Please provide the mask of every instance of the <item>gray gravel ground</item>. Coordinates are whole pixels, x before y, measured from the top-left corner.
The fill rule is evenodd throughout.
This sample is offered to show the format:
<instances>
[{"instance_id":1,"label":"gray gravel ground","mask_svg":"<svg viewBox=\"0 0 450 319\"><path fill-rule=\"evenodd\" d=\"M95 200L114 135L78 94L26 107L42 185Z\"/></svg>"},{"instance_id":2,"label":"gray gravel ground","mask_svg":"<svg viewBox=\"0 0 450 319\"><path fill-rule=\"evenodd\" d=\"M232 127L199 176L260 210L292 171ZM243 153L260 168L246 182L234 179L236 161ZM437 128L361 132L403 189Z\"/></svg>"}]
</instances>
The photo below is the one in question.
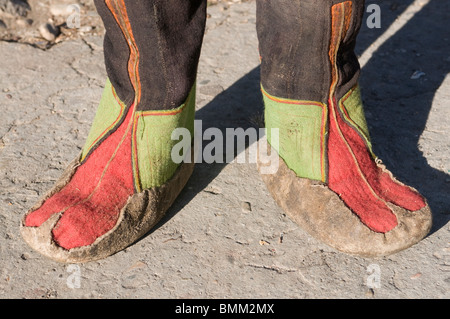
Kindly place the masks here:
<instances>
[{"instance_id":1,"label":"gray gravel ground","mask_svg":"<svg viewBox=\"0 0 450 319\"><path fill-rule=\"evenodd\" d=\"M45 51L22 43L0 42L0 191L0 298L450 298L450 144L448 136L450 117L450 35L448 31L450 0L381 1L382 24L380 29L362 28L357 49L363 65L361 83L375 151L399 179L420 190L428 199L434 215L434 226L429 236L416 246L387 258L367 259L342 254L310 237L287 218L270 197L257 172L255 164L199 164L187 186L164 220L147 236L124 251L102 261L76 265L65 265L48 260L31 250L21 239L18 227L21 216L54 182L84 144L105 80L101 35L90 34L60 42ZM203 128L252 127L262 112L262 103L259 88L259 63L255 25L255 1L233 3L227 7L222 4L209 7L209 17L198 77L198 104L197 119L203 120Z\"/></svg>"}]
</instances>

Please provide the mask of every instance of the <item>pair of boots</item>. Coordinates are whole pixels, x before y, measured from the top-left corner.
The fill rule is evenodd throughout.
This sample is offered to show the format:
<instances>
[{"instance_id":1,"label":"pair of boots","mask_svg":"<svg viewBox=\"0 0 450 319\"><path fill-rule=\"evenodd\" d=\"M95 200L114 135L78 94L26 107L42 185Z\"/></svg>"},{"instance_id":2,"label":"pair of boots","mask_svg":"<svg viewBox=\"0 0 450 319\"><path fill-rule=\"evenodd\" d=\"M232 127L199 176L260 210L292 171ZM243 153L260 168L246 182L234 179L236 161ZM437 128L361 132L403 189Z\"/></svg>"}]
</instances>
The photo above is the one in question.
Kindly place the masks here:
<instances>
[{"instance_id":1,"label":"pair of boots","mask_svg":"<svg viewBox=\"0 0 450 319\"><path fill-rule=\"evenodd\" d=\"M313 236L343 252L370 257L388 255L406 248L418 242L430 231L432 214L425 199L415 190L397 181L373 154L358 85L359 65L354 49L364 10L364 0L257 0L257 27L261 60L261 84L265 107L265 123L268 133L274 128L279 130L279 143L275 143L270 133L268 139L272 152L279 155L279 166L275 174L261 174L272 196L290 217ZM31 247L48 257L61 262L84 262L104 258L125 248L147 233L163 216L187 182L193 170L193 163L176 163L171 159L172 148L177 142L170 138L175 128L186 128L193 134L195 110L195 83L206 18L206 0L152 0L142 1L120 0L95 0L106 29L104 48L108 80L90 132L82 152L70 165L51 191L40 200L23 218L21 228L24 239ZM266 164L259 162L259 170Z\"/></svg>"}]
</instances>

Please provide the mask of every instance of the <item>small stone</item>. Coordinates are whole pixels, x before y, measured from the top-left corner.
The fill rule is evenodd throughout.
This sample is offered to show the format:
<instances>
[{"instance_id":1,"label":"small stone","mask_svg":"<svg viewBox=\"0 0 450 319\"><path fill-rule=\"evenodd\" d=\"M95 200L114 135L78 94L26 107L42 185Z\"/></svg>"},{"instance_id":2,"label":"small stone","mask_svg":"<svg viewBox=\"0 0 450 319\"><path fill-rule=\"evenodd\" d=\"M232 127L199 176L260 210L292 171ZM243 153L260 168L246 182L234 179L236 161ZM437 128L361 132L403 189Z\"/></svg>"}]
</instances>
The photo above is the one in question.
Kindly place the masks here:
<instances>
[{"instance_id":1,"label":"small stone","mask_svg":"<svg viewBox=\"0 0 450 319\"><path fill-rule=\"evenodd\" d=\"M259 244L263 246L265 245L269 245L271 244L267 241L265 240L261 240L260 239Z\"/></svg>"},{"instance_id":2,"label":"small stone","mask_svg":"<svg viewBox=\"0 0 450 319\"><path fill-rule=\"evenodd\" d=\"M440 259L442 258L442 256L439 252L435 252L433 255L435 258Z\"/></svg>"},{"instance_id":3,"label":"small stone","mask_svg":"<svg viewBox=\"0 0 450 319\"><path fill-rule=\"evenodd\" d=\"M375 293L375 291L371 288L367 290L365 295L367 296L365 297L374 297Z\"/></svg>"},{"instance_id":4,"label":"small stone","mask_svg":"<svg viewBox=\"0 0 450 319\"><path fill-rule=\"evenodd\" d=\"M250 202L242 201L241 203L241 207L243 212L251 212L252 208L251 210L251 204Z\"/></svg>"},{"instance_id":5,"label":"small stone","mask_svg":"<svg viewBox=\"0 0 450 319\"><path fill-rule=\"evenodd\" d=\"M214 195L218 195L222 194L222 190L220 188L212 186L210 186L208 187L203 191Z\"/></svg>"},{"instance_id":6,"label":"small stone","mask_svg":"<svg viewBox=\"0 0 450 319\"><path fill-rule=\"evenodd\" d=\"M50 42L54 41L58 35L59 34L59 30L51 23L45 23L39 27L39 31L42 37L46 40Z\"/></svg>"},{"instance_id":7,"label":"small stone","mask_svg":"<svg viewBox=\"0 0 450 319\"><path fill-rule=\"evenodd\" d=\"M20 18L21 19L17 19L16 22L17 26L24 28L27 27L31 26L33 24L33 20L32 19L28 19Z\"/></svg>"},{"instance_id":8,"label":"small stone","mask_svg":"<svg viewBox=\"0 0 450 319\"><path fill-rule=\"evenodd\" d=\"M412 80L416 80L426 75L424 72L419 71L415 71L412 75L411 78Z\"/></svg>"}]
</instances>

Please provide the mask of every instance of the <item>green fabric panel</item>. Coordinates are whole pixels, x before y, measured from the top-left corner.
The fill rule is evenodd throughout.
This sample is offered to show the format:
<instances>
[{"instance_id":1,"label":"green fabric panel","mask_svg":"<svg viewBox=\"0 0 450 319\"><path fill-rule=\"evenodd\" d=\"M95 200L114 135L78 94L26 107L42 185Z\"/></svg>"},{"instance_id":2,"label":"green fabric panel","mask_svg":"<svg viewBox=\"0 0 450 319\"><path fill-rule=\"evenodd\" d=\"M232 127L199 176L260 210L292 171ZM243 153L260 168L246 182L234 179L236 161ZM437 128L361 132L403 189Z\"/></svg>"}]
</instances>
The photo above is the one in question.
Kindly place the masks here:
<instances>
[{"instance_id":1,"label":"green fabric panel","mask_svg":"<svg viewBox=\"0 0 450 319\"><path fill-rule=\"evenodd\" d=\"M364 139L366 143L371 151L371 147L370 136L368 126L366 120L364 109L361 97L361 91L358 85L350 94L349 96L342 99L342 103L346 110L348 115L347 119L350 118L350 123L360 134Z\"/></svg>"},{"instance_id":2,"label":"green fabric panel","mask_svg":"<svg viewBox=\"0 0 450 319\"><path fill-rule=\"evenodd\" d=\"M272 147L276 149L280 156L286 163L288 167L292 170L300 177L317 180L323 180L323 162L321 159L323 155L321 149L323 127L322 122L325 105L314 104L307 101L297 101L294 103L284 103L280 101L276 101L263 94L265 107L265 121L267 132L267 138ZM272 138L271 129L279 128L279 147L276 147Z\"/></svg>"},{"instance_id":3,"label":"green fabric panel","mask_svg":"<svg viewBox=\"0 0 450 319\"><path fill-rule=\"evenodd\" d=\"M124 105L119 103L114 95L111 83L108 78L102 96L87 139L83 148L81 160L84 160L86 156L92 148L99 141L112 129L113 129L120 120L124 110Z\"/></svg>"},{"instance_id":4,"label":"green fabric panel","mask_svg":"<svg viewBox=\"0 0 450 319\"><path fill-rule=\"evenodd\" d=\"M154 115L158 111L146 112L137 112L138 119L136 131L137 158L140 186L143 189L147 189L161 186L172 177L179 165L173 162L171 155L172 148L180 141L170 139L172 132L177 128L187 128L190 132L191 139L194 135L195 99L195 85L186 103L176 109L168 111L161 111L161 113L167 112L167 114L161 115Z\"/></svg>"}]
</instances>

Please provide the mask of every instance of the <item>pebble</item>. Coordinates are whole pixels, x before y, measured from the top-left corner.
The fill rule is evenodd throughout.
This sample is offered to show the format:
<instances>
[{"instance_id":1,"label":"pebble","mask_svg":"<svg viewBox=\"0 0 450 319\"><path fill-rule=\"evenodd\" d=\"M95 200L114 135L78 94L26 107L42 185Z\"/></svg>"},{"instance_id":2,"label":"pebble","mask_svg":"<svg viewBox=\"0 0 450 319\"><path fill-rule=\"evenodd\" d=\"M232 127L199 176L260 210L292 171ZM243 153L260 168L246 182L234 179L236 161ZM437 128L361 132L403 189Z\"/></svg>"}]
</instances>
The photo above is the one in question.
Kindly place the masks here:
<instances>
[{"instance_id":1,"label":"pebble","mask_svg":"<svg viewBox=\"0 0 450 319\"><path fill-rule=\"evenodd\" d=\"M424 72L418 71L416 71L412 74L411 79L415 80L420 78L426 75Z\"/></svg>"},{"instance_id":2,"label":"pebble","mask_svg":"<svg viewBox=\"0 0 450 319\"><path fill-rule=\"evenodd\" d=\"M45 23L39 27L39 31L42 37L46 40L51 42L54 41L59 33L59 30L51 23Z\"/></svg>"},{"instance_id":3,"label":"pebble","mask_svg":"<svg viewBox=\"0 0 450 319\"><path fill-rule=\"evenodd\" d=\"M375 293L375 291L371 288L367 290L365 294L366 296L367 297L374 297Z\"/></svg>"},{"instance_id":4,"label":"pebble","mask_svg":"<svg viewBox=\"0 0 450 319\"><path fill-rule=\"evenodd\" d=\"M25 19L21 18L16 20L16 24L20 27L28 27L32 25L33 24L33 20L31 19Z\"/></svg>"},{"instance_id":5,"label":"pebble","mask_svg":"<svg viewBox=\"0 0 450 319\"><path fill-rule=\"evenodd\" d=\"M251 210L251 203L243 201L242 203L241 201L241 207L243 212L251 212L252 208Z\"/></svg>"},{"instance_id":6,"label":"pebble","mask_svg":"<svg viewBox=\"0 0 450 319\"><path fill-rule=\"evenodd\" d=\"M220 188L212 186L208 186L210 187L207 187L204 191L211 194L216 195L222 194L222 190Z\"/></svg>"}]
</instances>

